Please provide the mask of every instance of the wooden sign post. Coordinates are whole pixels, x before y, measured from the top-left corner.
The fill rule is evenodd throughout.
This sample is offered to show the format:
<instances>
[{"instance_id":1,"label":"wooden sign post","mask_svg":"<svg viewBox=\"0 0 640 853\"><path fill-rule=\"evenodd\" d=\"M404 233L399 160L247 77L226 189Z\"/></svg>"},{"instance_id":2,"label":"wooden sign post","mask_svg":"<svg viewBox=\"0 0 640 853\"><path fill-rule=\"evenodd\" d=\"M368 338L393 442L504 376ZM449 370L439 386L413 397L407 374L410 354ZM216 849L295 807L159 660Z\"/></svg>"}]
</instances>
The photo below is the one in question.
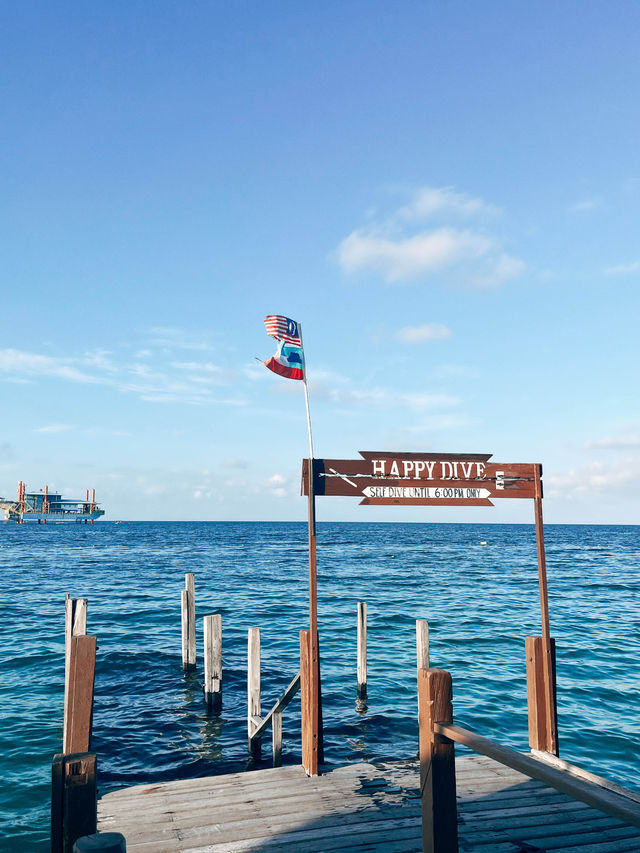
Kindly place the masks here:
<instances>
[{"instance_id":1,"label":"wooden sign post","mask_svg":"<svg viewBox=\"0 0 640 853\"><path fill-rule=\"evenodd\" d=\"M304 461L306 481L304 491L308 496L309 581L309 629L308 636L301 637L301 643L305 642L309 645L306 654L301 657L301 689L303 766L309 776L318 776L318 768L323 758L323 741L321 721L321 697L317 611L317 568L316 543L315 479L312 475L316 460L308 459Z\"/></svg>"},{"instance_id":2,"label":"wooden sign post","mask_svg":"<svg viewBox=\"0 0 640 853\"><path fill-rule=\"evenodd\" d=\"M530 499L534 502L542 630L542 636L526 638L530 746L534 749L558 754L555 670L555 644L550 635L548 598L542 512L542 465L535 463L492 463L490 454L421 453L360 451L360 459L323 459L303 460L302 492L309 497L310 601L310 638L315 637L317 654L317 593L315 515L315 496L348 496L360 498L360 505L433 506L493 506L496 499L511 498ZM322 719L319 705L312 713L314 721ZM311 708L315 709L316 693L309 697ZM311 661L315 659L313 642L311 638ZM320 724L316 723L321 744ZM319 668L317 682L319 692Z\"/></svg>"}]
</instances>

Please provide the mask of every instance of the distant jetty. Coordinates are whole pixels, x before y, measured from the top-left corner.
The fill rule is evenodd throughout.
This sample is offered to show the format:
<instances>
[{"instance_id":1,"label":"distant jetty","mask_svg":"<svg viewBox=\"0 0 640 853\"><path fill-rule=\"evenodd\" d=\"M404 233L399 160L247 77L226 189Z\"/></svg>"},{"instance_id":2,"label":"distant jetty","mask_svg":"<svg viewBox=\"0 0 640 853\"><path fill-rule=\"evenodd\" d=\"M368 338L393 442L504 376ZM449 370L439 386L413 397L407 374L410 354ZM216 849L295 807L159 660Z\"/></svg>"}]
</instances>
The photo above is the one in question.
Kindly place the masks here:
<instances>
[{"instance_id":1,"label":"distant jetty","mask_svg":"<svg viewBox=\"0 0 640 853\"><path fill-rule=\"evenodd\" d=\"M60 493L49 492L48 486L37 492L27 492L25 483L21 480L18 485L18 500L8 500L0 497L0 521L22 524L26 522L43 524L50 523L92 523L106 513L95 501L95 489L85 491L85 499L64 499Z\"/></svg>"}]
</instances>

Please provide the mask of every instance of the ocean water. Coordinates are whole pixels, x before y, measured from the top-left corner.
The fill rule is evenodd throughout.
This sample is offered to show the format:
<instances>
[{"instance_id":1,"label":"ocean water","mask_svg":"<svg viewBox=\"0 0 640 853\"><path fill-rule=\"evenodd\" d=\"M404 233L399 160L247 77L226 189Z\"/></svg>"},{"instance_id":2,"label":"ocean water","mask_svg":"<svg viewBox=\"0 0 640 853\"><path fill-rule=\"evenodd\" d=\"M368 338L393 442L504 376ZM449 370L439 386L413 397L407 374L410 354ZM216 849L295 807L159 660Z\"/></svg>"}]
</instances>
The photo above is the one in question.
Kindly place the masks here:
<instances>
[{"instance_id":1,"label":"ocean water","mask_svg":"<svg viewBox=\"0 0 640 853\"><path fill-rule=\"evenodd\" d=\"M0 848L8 853L49 850L50 767L53 754L61 750L64 670L64 596L88 597L88 633L98 635L93 748L98 754L100 792L135 784L235 771L247 767L246 716L246 653L248 628L261 627L263 711L268 708L299 669L299 632L308 622L306 525L301 523L100 523L94 525L0 526L0 568L3 580L0 656ZM319 619L326 763L331 764L417 755L415 619L429 620L432 664L452 671L455 715L457 723L518 749L528 749L524 636L540 633L535 534L531 525L318 524ZM561 756L638 790L640 750L640 526L545 526L552 633L557 643L558 705ZM208 714L202 698L202 615L220 611L223 619L223 709L219 716ZM195 572L199 659L196 673L183 674L181 665L180 594L186 572ZM368 604L368 704L356 701L356 605L360 599ZM284 762L300 761L299 702L293 702L284 715ZM268 766L269 740L262 749Z\"/></svg>"}]
</instances>

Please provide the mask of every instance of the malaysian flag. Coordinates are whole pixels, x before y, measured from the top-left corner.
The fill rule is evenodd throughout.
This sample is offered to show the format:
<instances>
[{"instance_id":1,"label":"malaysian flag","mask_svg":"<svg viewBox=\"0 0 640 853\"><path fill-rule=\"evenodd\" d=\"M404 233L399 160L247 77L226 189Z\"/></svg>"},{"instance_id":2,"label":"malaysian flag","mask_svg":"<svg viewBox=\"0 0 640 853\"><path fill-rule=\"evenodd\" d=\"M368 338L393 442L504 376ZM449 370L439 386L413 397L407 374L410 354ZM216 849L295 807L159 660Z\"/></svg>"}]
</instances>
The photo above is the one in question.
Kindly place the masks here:
<instances>
[{"instance_id":1,"label":"malaysian flag","mask_svg":"<svg viewBox=\"0 0 640 853\"><path fill-rule=\"evenodd\" d=\"M276 354L270 359L264 362L265 366L279 375L292 379L305 381L304 366L304 356L302 346L302 342L299 324L289 318L279 315L268 315L264 321L267 333L278 341L278 348Z\"/></svg>"},{"instance_id":2,"label":"malaysian flag","mask_svg":"<svg viewBox=\"0 0 640 853\"><path fill-rule=\"evenodd\" d=\"M264 321L266 329L268 335L293 346L302 347L300 331L298 323L282 315L268 315Z\"/></svg>"}]
</instances>

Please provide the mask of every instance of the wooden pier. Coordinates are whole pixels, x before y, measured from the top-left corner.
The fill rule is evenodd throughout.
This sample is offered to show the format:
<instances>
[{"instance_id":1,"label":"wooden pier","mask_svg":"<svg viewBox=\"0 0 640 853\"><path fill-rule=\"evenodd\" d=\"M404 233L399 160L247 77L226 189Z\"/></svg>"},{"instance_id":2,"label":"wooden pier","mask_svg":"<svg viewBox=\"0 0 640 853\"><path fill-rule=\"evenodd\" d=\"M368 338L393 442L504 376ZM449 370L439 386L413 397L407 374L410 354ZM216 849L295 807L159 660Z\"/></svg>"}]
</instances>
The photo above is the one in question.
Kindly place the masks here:
<instances>
[{"instance_id":1,"label":"wooden pier","mask_svg":"<svg viewBox=\"0 0 640 853\"><path fill-rule=\"evenodd\" d=\"M417 853L422 850L421 807L418 761L343 766L316 777L307 777L300 765L128 788L104 795L97 806L99 831L119 831L126 837L127 853L235 853L282 850L293 853L356 851L395 853ZM633 827L483 756L464 756L456 758L459 850L483 853L620 853L640 850L640 828Z\"/></svg>"},{"instance_id":2,"label":"wooden pier","mask_svg":"<svg viewBox=\"0 0 640 853\"><path fill-rule=\"evenodd\" d=\"M528 690L531 753L522 753L454 724L451 673L430 667L428 625L421 619L416 624L419 759L328 767L322 766L321 745L311 750L313 723L310 711L313 656L310 630L300 631L300 670L266 714L261 709L259 628L248 630L247 708L248 754L259 761L263 736L272 729L273 769L137 786L105 794L96 805L97 761L90 748L96 637L86 635L86 600L66 600L66 642L68 654L65 696L64 753L55 756L52 767L52 853L75 853L77 843L109 845L115 833L119 841L116 850L131 853L236 853L243 851L389 851L509 853L640 853L640 795L559 759L550 710L535 689ZM217 615L210 626L203 699L215 714L222 701L221 622ZM300 690L302 712L301 765L282 767L282 714ZM366 695L366 607L358 606L359 626L357 696ZM527 642L529 684L542 678L545 650ZM187 596L183 596L183 638L193 637L193 576L187 576ZM195 667L194 642L184 642L184 668ZM475 755L455 755L455 743L473 751Z\"/></svg>"}]
</instances>

